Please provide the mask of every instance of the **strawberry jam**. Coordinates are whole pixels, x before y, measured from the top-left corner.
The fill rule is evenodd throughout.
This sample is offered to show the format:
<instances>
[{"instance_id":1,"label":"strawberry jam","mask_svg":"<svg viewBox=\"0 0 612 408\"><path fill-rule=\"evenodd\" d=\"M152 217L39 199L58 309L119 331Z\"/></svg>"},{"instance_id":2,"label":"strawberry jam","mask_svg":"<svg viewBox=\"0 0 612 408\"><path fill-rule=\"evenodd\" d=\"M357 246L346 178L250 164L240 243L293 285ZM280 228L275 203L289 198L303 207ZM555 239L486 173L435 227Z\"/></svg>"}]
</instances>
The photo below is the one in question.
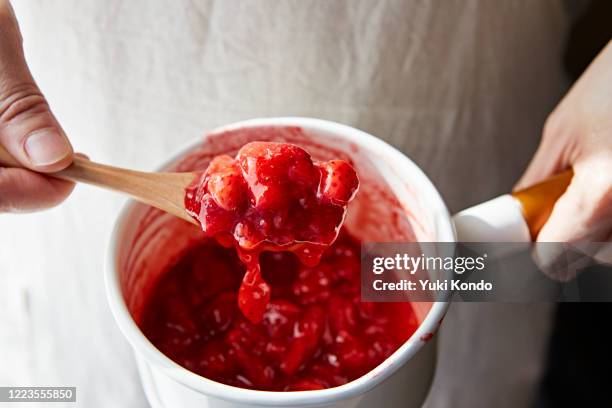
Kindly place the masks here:
<instances>
[{"instance_id":1,"label":"strawberry jam","mask_svg":"<svg viewBox=\"0 0 612 408\"><path fill-rule=\"evenodd\" d=\"M153 289L144 308L140 325L144 333L157 348L180 365L207 378L230 385L260 390L281 391L313 390L339 386L359 377L376 367L410 337L417 327L417 320L410 303L368 303L360 301L360 243L342 228L348 204L356 194L359 182L354 167L344 161L313 162L309 154L298 146L289 144L254 142L243 146L235 158L225 155L215 157L207 169L186 192L185 205L189 213L200 222L205 236L163 273Z\"/></svg>"},{"instance_id":2,"label":"strawberry jam","mask_svg":"<svg viewBox=\"0 0 612 408\"><path fill-rule=\"evenodd\" d=\"M217 240L207 239L192 248L160 278L149 298L140 323L142 331L158 349L183 367L212 380L239 387L275 391L313 390L338 386L359 377L377 366L407 340L417 327L417 320L409 303L368 303L360 301L360 242L343 230L333 244L323 251L320 261L315 267L306 265L292 252L262 252L260 257L261 275L270 287L270 300L259 323L252 323L238 308L237 297L246 269L234 249L221 246Z\"/></svg>"},{"instance_id":3,"label":"strawberry jam","mask_svg":"<svg viewBox=\"0 0 612 408\"><path fill-rule=\"evenodd\" d=\"M355 171L349 163L341 160L332 160L325 162L314 162L306 151L296 145L280 143L252 142L242 147L235 158L226 155L216 156L202 175L186 192L185 205L188 212L199 221L206 236L215 238L224 246L234 246L241 260L247 269L238 292L238 303L241 311L251 322L259 322L264 316L270 297L270 287L262 277L259 261L261 251L289 251L295 254L302 263L312 267L318 263L324 251L336 238L346 214L347 206L357 191L359 182Z\"/></svg>"}]
</instances>

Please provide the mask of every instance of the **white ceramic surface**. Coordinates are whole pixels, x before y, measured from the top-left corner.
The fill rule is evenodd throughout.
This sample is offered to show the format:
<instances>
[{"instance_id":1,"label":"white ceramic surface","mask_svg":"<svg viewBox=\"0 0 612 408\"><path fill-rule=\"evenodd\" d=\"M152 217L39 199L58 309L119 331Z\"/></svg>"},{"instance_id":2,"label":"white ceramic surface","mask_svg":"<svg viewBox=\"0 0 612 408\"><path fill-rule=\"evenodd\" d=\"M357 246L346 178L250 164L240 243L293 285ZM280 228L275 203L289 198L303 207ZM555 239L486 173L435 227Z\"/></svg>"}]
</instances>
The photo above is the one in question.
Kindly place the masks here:
<instances>
[{"instance_id":1,"label":"white ceramic surface","mask_svg":"<svg viewBox=\"0 0 612 408\"><path fill-rule=\"evenodd\" d=\"M522 243L531 241L529 228L523 217L520 204L515 198L508 194L506 194L461 211L453 216L453 219L459 241L466 242L518 242Z\"/></svg>"},{"instance_id":2,"label":"white ceramic surface","mask_svg":"<svg viewBox=\"0 0 612 408\"><path fill-rule=\"evenodd\" d=\"M323 390L296 392L268 392L243 389L229 386L206 379L179 366L156 349L141 332L129 313L119 282L119 251L125 244L124 229L131 221L131 211L136 204L129 202L118 217L107 254L106 277L108 300L117 323L135 351L139 368L147 396L154 407L245 407L268 406L300 407L313 406L338 407L368 407L377 406L410 408L421 406L427 395L435 369L436 340L426 341L436 332L449 305L445 302L424 303L416 305L421 324L413 336L390 357L369 373L342 386ZM359 161L364 161L386 181L406 212L418 216L420 225L414 227L417 239L423 241L451 242L455 240L453 223L445 205L438 192L420 168L404 155L378 138L356 129L328 121L306 118L265 118L237 123L212 132L213 134L230 129L270 126L297 126L318 143L338 149L346 145L346 152L352 154L358 151ZM170 158L168 165L203 143L199 137Z\"/></svg>"}]
</instances>

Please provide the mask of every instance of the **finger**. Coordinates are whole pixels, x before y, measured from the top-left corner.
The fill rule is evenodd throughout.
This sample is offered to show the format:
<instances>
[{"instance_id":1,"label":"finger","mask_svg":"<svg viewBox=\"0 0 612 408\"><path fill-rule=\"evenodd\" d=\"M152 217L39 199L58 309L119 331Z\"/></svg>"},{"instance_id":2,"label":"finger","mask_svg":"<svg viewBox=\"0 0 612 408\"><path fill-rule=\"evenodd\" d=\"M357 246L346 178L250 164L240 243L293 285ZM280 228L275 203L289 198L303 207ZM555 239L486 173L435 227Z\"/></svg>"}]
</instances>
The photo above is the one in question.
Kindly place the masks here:
<instances>
[{"instance_id":1,"label":"finger","mask_svg":"<svg viewBox=\"0 0 612 408\"><path fill-rule=\"evenodd\" d=\"M567 282L573 279L578 275L579 271L593 264L593 258L575 249L573 244L558 242L537 242L534 247L533 254L533 259L541 272L553 280L561 282Z\"/></svg>"},{"instance_id":2,"label":"finger","mask_svg":"<svg viewBox=\"0 0 612 408\"><path fill-rule=\"evenodd\" d=\"M566 191L557 201L549 218L538 235L536 244L534 248L534 259L540 270L553 279L565 282L574 278L580 270L588 266L592 258L584 255L585 251L576 252L573 248L592 244L592 242L605 240L610 236L612 209L612 199L610 195L612 183L612 168L605 170L611 166L604 161L597 163L597 159L593 159L591 163L578 163L574 165L574 176ZM577 257L578 252L583 255Z\"/></svg>"},{"instance_id":3,"label":"finger","mask_svg":"<svg viewBox=\"0 0 612 408\"><path fill-rule=\"evenodd\" d=\"M574 165L574 176L566 191L557 201L549 218L537 237L538 242L567 242L598 241L606 239L612 226L612 170L608 164L601 165L593 164L579 164Z\"/></svg>"},{"instance_id":4,"label":"finger","mask_svg":"<svg viewBox=\"0 0 612 408\"><path fill-rule=\"evenodd\" d=\"M21 39L17 24L8 1L0 0L0 142L11 155L25 167L42 172L49 172L61 170L71 163L73 154L71 146L63 130L50 110L44 97L32 78L26 63L21 44Z\"/></svg>"},{"instance_id":5,"label":"finger","mask_svg":"<svg viewBox=\"0 0 612 408\"><path fill-rule=\"evenodd\" d=\"M557 173L569 167L566 155L567 144L566 141L570 131L568 126L564 126L560 124L563 114L562 112L553 112L548 118L544 127L542 139L535 154L524 173L514 187L514 191L520 190L536 184Z\"/></svg>"},{"instance_id":6,"label":"finger","mask_svg":"<svg viewBox=\"0 0 612 408\"><path fill-rule=\"evenodd\" d=\"M57 179L30 171L26 169L16 168L4 168L0 167L0 212L27 212L52 207L62 202L70 193L74 187L74 183L67 181Z\"/></svg>"},{"instance_id":7,"label":"finger","mask_svg":"<svg viewBox=\"0 0 612 408\"><path fill-rule=\"evenodd\" d=\"M553 175L563 169L556 152L550 152L547 146L540 145L525 172L513 188L513 191L517 191L536 184Z\"/></svg>"}]
</instances>

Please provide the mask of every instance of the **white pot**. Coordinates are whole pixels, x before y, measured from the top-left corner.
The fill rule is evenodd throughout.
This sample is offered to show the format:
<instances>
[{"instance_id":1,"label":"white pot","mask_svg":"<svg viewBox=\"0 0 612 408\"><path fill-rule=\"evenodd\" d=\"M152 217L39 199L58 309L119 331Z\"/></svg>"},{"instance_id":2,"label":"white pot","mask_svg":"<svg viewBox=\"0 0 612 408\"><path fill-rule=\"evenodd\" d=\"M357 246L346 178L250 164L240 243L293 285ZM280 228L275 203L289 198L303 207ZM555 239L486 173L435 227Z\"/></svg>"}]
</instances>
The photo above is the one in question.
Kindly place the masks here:
<instances>
[{"instance_id":1,"label":"white pot","mask_svg":"<svg viewBox=\"0 0 612 408\"><path fill-rule=\"evenodd\" d=\"M391 356L368 374L341 386L324 390L291 392L272 392L251 390L233 387L204 378L179 366L155 348L138 328L131 313L139 302L137 293L125 293L139 290L139 278L126 275L126 249L135 241L136 226L141 224L147 207L130 201L118 216L107 254L106 277L108 299L115 319L134 350L147 397L154 407L176 408L207 407L246 407L269 406L298 407L316 406L327 407L420 407L426 397L435 371L436 355L436 337L429 341L440 325L448 306L448 302L421 302L414 305L421 324L412 337ZM200 137L172 156L163 168L167 168L193 150L212 144L210 154L233 152L248 140L228 140L211 142L215 134L232 129L266 127L299 127L307 137L296 141L292 132L283 140L303 144L314 157L329 149L353 159L362 180L362 189L350 210L347 225L354 235L367 234L370 241L382 242L398 233L387 229L374 214L389 203L372 212L360 209L359 197L367 193L368 187L382 186L397 198L396 205L404 222L410 223L414 238L420 241L452 242L456 240L455 226L439 193L419 167L399 151L374 136L347 126L327 121L307 118L268 118L245 121L225 127L205 136L205 144ZM510 196L505 196L457 214L455 220L462 241L525 241L530 239L529 229L523 218L520 204ZM164 265L146 265L150 273L160 272Z\"/></svg>"}]
</instances>

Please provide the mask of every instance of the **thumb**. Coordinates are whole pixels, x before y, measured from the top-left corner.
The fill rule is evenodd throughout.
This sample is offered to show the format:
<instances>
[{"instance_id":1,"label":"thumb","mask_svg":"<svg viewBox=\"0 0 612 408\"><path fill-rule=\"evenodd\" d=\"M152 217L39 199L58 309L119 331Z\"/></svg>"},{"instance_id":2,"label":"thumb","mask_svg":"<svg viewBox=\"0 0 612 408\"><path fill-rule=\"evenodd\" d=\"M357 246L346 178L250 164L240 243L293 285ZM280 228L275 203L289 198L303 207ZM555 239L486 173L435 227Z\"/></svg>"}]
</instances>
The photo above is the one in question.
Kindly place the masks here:
<instances>
[{"instance_id":1,"label":"thumb","mask_svg":"<svg viewBox=\"0 0 612 408\"><path fill-rule=\"evenodd\" d=\"M7 0L0 0L0 144L19 162L27 168L41 172L49 172L61 170L72 162L73 150L63 130L50 110L47 102L35 83L26 64L17 23L11 7Z\"/></svg>"}]
</instances>

